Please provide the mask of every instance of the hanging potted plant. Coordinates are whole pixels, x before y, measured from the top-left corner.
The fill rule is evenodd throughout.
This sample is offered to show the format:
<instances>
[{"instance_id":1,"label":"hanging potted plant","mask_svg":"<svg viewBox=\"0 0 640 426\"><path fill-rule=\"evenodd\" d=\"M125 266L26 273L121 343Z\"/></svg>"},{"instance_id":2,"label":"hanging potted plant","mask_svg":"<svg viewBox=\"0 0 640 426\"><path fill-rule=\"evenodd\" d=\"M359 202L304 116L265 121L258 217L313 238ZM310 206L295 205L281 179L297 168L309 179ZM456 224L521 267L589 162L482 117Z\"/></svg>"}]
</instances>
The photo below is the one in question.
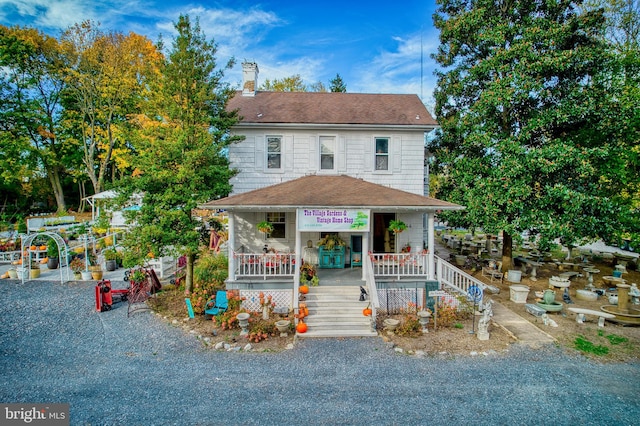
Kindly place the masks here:
<instances>
[{"instance_id":1,"label":"hanging potted plant","mask_svg":"<svg viewBox=\"0 0 640 426\"><path fill-rule=\"evenodd\" d=\"M391 220L388 227L389 231L395 234L398 234L402 232L407 229L407 225L402 221L398 220Z\"/></svg>"},{"instance_id":2,"label":"hanging potted plant","mask_svg":"<svg viewBox=\"0 0 640 426\"><path fill-rule=\"evenodd\" d=\"M260 221L256 226L259 232L261 232L268 235L272 233L273 231L273 224L267 221Z\"/></svg>"}]
</instances>

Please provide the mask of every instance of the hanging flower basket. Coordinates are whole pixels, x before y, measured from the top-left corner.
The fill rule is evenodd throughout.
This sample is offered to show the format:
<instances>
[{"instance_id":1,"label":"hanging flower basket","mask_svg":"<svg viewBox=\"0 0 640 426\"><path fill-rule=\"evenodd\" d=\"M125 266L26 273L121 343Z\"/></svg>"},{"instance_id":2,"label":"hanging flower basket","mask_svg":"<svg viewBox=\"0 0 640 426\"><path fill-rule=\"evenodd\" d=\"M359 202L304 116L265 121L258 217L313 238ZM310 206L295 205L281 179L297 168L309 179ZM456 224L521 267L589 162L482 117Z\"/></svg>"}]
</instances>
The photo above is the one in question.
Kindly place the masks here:
<instances>
[{"instance_id":1,"label":"hanging flower basket","mask_svg":"<svg viewBox=\"0 0 640 426\"><path fill-rule=\"evenodd\" d=\"M407 225L403 222L399 220L391 220L388 227L389 231L395 234L398 234L402 232L407 229Z\"/></svg>"},{"instance_id":2,"label":"hanging flower basket","mask_svg":"<svg viewBox=\"0 0 640 426\"><path fill-rule=\"evenodd\" d=\"M261 221L263 222L259 222L256 226L258 230L259 231L266 234L269 234L273 232L273 226L270 222L266 221Z\"/></svg>"}]
</instances>

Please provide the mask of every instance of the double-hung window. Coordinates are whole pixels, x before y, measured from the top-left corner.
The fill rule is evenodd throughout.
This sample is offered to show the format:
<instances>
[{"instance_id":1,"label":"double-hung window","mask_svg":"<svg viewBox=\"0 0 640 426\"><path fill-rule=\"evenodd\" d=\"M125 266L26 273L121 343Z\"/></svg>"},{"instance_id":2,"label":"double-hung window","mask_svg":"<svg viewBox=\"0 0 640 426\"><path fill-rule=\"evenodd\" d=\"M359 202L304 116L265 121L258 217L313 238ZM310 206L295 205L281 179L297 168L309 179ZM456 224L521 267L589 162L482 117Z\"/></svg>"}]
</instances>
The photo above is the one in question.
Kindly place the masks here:
<instances>
[{"instance_id":1,"label":"double-hung window","mask_svg":"<svg viewBox=\"0 0 640 426\"><path fill-rule=\"evenodd\" d=\"M282 165L282 136L266 136L267 146L267 168L271 170L277 169L281 169Z\"/></svg>"},{"instance_id":2,"label":"double-hung window","mask_svg":"<svg viewBox=\"0 0 640 426\"><path fill-rule=\"evenodd\" d=\"M286 238L286 212L266 212L266 220L273 225L273 231L269 235L270 238L277 238L282 239Z\"/></svg>"},{"instance_id":3,"label":"double-hung window","mask_svg":"<svg viewBox=\"0 0 640 426\"><path fill-rule=\"evenodd\" d=\"M319 140L320 142L320 170L335 170L335 153L336 147L335 138L326 136L320 136Z\"/></svg>"},{"instance_id":4,"label":"double-hung window","mask_svg":"<svg viewBox=\"0 0 640 426\"><path fill-rule=\"evenodd\" d=\"M389 138L379 137L375 137L375 170L378 171L385 170L389 170Z\"/></svg>"}]
</instances>

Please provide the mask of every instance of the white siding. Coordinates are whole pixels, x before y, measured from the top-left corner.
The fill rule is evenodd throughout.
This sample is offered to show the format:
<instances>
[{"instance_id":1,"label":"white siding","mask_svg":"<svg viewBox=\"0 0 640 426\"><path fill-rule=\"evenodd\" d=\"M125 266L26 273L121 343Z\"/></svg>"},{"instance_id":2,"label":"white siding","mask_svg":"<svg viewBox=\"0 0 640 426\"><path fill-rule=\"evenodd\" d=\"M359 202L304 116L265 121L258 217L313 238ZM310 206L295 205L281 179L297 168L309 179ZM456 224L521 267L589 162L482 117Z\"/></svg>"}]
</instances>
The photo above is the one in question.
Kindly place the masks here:
<instances>
[{"instance_id":1,"label":"white siding","mask_svg":"<svg viewBox=\"0 0 640 426\"><path fill-rule=\"evenodd\" d=\"M319 136L331 135L336 137L336 174L345 174L383 185L423 195L424 169L423 165L424 141L423 132L400 131L388 132L373 130L324 129L320 131L314 129L284 130L275 126L273 128L253 129L244 133L247 139L230 147L229 152L231 167L239 170L238 175L232 179L233 193L240 193L312 174L319 173ZM265 170L265 138L266 134L283 136L283 169L276 172ZM388 137L390 141L390 171L374 171L374 137Z\"/></svg>"}]
</instances>

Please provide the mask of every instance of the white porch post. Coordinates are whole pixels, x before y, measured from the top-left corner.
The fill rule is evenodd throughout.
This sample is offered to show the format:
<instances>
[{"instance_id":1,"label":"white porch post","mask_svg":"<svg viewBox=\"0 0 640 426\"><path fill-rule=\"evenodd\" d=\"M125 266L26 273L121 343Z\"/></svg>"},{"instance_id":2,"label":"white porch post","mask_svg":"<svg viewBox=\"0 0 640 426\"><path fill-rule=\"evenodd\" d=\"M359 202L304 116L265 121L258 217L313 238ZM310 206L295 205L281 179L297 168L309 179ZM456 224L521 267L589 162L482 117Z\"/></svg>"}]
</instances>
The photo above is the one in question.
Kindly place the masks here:
<instances>
[{"instance_id":1,"label":"white porch post","mask_svg":"<svg viewBox=\"0 0 640 426\"><path fill-rule=\"evenodd\" d=\"M429 264L428 273L428 280L435 280L435 239L434 235L435 223L435 213L430 211L427 215L428 237L428 266Z\"/></svg>"},{"instance_id":2,"label":"white porch post","mask_svg":"<svg viewBox=\"0 0 640 426\"><path fill-rule=\"evenodd\" d=\"M302 258L302 247L301 232L299 228L298 219L298 213L296 213L296 225L295 248L295 260L294 277L294 281L292 299L292 305L295 311L298 307L298 298L300 275L300 270Z\"/></svg>"},{"instance_id":3,"label":"white porch post","mask_svg":"<svg viewBox=\"0 0 640 426\"><path fill-rule=\"evenodd\" d=\"M366 264L364 261L364 256L369 256L369 240L370 230L367 230L367 231L363 233L362 246L362 252L361 256L362 262L363 267L361 268L362 272L362 278L365 282L366 280L366 273L364 265Z\"/></svg>"},{"instance_id":4,"label":"white porch post","mask_svg":"<svg viewBox=\"0 0 640 426\"><path fill-rule=\"evenodd\" d=\"M228 277L230 281L235 281L236 278L235 273L235 254L234 247L236 246L235 241L235 217L233 211L229 211L228 218L228 269Z\"/></svg>"}]
</instances>

